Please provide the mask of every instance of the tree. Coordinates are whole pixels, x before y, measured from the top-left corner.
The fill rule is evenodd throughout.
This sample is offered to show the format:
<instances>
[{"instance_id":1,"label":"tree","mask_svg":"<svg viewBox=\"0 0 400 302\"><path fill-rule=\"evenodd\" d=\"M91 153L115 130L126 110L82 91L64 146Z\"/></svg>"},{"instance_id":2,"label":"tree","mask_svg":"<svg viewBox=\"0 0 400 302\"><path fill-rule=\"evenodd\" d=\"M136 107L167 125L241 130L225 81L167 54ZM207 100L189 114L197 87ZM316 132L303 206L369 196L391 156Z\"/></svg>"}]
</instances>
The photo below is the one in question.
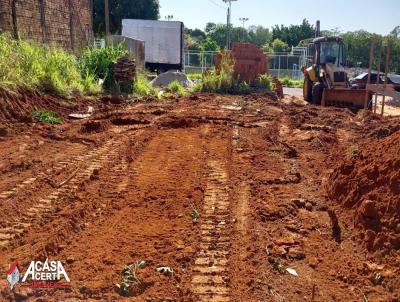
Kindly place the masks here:
<instances>
[{"instance_id":1,"label":"tree","mask_svg":"<svg viewBox=\"0 0 400 302\"><path fill-rule=\"evenodd\" d=\"M217 43L213 40L211 38L207 37L207 38L203 40L200 44L200 49L203 51L218 51L220 48Z\"/></svg>"},{"instance_id":2,"label":"tree","mask_svg":"<svg viewBox=\"0 0 400 302\"><path fill-rule=\"evenodd\" d=\"M395 37L400 38L400 25L396 27L391 31L391 35L393 35Z\"/></svg>"},{"instance_id":3,"label":"tree","mask_svg":"<svg viewBox=\"0 0 400 302\"><path fill-rule=\"evenodd\" d=\"M285 42L290 46L297 46L301 41L315 36L315 29L305 18L302 23L303 24L297 25L292 25L288 26L280 25L282 26L276 25L273 27L272 36L273 39L279 39Z\"/></svg>"},{"instance_id":4,"label":"tree","mask_svg":"<svg viewBox=\"0 0 400 302\"><path fill-rule=\"evenodd\" d=\"M288 44L283 41L279 39L275 39L272 44L272 48L275 53L282 52L287 52L289 51L289 47Z\"/></svg>"},{"instance_id":5,"label":"tree","mask_svg":"<svg viewBox=\"0 0 400 302\"><path fill-rule=\"evenodd\" d=\"M157 20L159 17L159 10L160 6L158 0L109 0L110 20L110 29L111 33L120 33L122 25L121 23L123 18L134 19L140 19ZM105 33L105 23L104 0L93 0L94 20L94 31L97 36L103 36Z\"/></svg>"},{"instance_id":6,"label":"tree","mask_svg":"<svg viewBox=\"0 0 400 302\"><path fill-rule=\"evenodd\" d=\"M263 45L262 50L263 48L264 52L271 53L273 52L273 49L270 43L268 42L267 42Z\"/></svg>"},{"instance_id":7,"label":"tree","mask_svg":"<svg viewBox=\"0 0 400 302\"><path fill-rule=\"evenodd\" d=\"M267 42L272 42L272 34L269 29L262 26L254 26L250 27L248 32L249 38L248 42L255 44L256 46L260 48L264 46Z\"/></svg>"}]
</instances>

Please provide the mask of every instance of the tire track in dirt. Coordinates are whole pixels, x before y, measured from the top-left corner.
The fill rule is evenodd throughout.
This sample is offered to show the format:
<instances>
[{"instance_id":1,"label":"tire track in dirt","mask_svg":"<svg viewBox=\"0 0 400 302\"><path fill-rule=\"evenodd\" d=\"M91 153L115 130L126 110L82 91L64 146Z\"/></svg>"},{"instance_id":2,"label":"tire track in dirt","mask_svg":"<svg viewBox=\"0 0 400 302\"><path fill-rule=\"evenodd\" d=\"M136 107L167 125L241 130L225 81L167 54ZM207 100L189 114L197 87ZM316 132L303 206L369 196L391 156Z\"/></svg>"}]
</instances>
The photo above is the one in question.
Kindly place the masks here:
<instances>
[{"instance_id":1,"label":"tire track in dirt","mask_svg":"<svg viewBox=\"0 0 400 302\"><path fill-rule=\"evenodd\" d=\"M226 169L223 164L214 160L208 162L210 171L207 186L205 191L205 195L202 220L200 227L202 236L200 243L201 252L197 256L193 269L194 273L192 277L193 288L193 292L200 297L199 301L218 302L223 302L230 301L228 281L229 279L228 262L230 242L227 223L230 217L229 208L229 196L227 184L228 180Z\"/></svg>"},{"instance_id":2,"label":"tire track in dirt","mask_svg":"<svg viewBox=\"0 0 400 302\"><path fill-rule=\"evenodd\" d=\"M26 229L32 225L43 215L47 213L51 213L56 207L61 197L69 195L77 191L81 183L82 183L90 179L94 173L103 167L107 162L111 162L118 153L119 151L120 142L113 141L109 141L101 147L93 150L84 155L83 155L60 162L59 165L74 165L79 166L80 163L91 162L83 169L77 171L67 183L41 198L26 210L26 215L22 217L18 217L13 221L8 223L8 226L0 230L0 247L8 245L11 240L18 234L24 233ZM38 178L31 178L28 183L31 183ZM44 173L38 177L43 176Z\"/></svg>"}]
</instances>

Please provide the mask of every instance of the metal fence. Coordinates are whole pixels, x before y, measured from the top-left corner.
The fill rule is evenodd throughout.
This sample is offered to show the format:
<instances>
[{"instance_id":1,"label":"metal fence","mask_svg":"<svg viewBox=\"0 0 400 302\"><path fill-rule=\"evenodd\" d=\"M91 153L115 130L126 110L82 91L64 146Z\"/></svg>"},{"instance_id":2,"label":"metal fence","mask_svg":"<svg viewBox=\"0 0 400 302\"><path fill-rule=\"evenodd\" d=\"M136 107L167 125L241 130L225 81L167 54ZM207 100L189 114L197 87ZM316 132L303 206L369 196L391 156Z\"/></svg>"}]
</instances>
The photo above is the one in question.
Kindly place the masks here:
<instances>
[{"instance_id":1,"label":"metal fence","mask_svg":"<svg viewBox=\"0 0 400 302\"><path fill-rule=\"evenodd\" d=\"M185 51L184 56L184 72L187 73L202 73L207 70L214 70L215 68L215 61L217 54L217 52L213 51L206 51L202 52L198 51Z\"/></svg>"},{"instance_id":2,"label":"metal fence","mask_svg":"<svg viewBox=\"0 0 400 302\"><path fill-rule=\"evenodd\" d=\"M307 47L293 47L290 52L282 53L271 53L267 54L269 68L269 72L272 76L283 77L287 76L291 78L300 80L304 77L301 71L302 66L310 66L312 62L311 50ZM206 70L215 70L215 59L217 55L217 52L209 51L205 52L195 51L185 51L184 56L184 69L185 73L202 73Z\"/></svg>"},{"instance_id":3,"label":"metal fence","mask_svg":"<svg viewBox=\"0 0 400 302\"><path fill-rule=\"evenodd\" d=\"M283 77L289 77L295 79L300 80L304 77L301 71L302 66L310 66L312 61L310 50L308 47L293 47L291 52L285 53L272 53L268 54L269 72L272 76Z\"/></svg>"}]
</instances>

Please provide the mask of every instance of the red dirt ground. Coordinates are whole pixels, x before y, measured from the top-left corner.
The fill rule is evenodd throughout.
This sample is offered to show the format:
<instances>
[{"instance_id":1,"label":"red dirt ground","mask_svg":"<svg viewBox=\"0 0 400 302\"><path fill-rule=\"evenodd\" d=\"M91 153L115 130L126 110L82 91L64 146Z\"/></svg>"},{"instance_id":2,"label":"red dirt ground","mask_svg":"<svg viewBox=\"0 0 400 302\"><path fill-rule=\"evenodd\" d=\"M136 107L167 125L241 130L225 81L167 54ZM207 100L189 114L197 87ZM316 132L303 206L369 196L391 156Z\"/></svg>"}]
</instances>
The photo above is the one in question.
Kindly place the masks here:
<instances>
[{"instance_id":1,"label":"red dirt ground","mask_svg":"<svg viewBox=\"0 0 400 302\"><path fill-rule=\"evenodd\" d=\"M241 301L355 301L394 302L400 300L400 252L393 239L400 232L392 227L398 219L398 181L399 119L375 117L369 114L355 114L345 109L327 108L281 103L259 95L241 97L203 94L158 102L137 103L126 108L97 105L101 110L88 121L69 121L59 126L47 126L5 116L1 118L5 133L0 139L0 273L0 301L201 301L214 302ZM32 260L44 260L61 260L71 280L69 289L30 289L17 285L14 291L8 290L5 272L16 259L24 272ZM114 285L121 281L120 273L123 266L145 259L147 267L137 272L142 285L132 287L130 298L121 298ZM372 227L364 221L372 207L380 216L380 225L372 225L377 238L384 233L384 243L370 247L364 234ZM165 276L155 270L161 266L172 267L174 274ZM74 110L52 105L47 108L64 115ZM296 269L298 276L288 275L286 268ZM201 214L197 220L193 219L194 212ZM29 115L30 104L22 115Z\"/></svg>"}]
</instances>

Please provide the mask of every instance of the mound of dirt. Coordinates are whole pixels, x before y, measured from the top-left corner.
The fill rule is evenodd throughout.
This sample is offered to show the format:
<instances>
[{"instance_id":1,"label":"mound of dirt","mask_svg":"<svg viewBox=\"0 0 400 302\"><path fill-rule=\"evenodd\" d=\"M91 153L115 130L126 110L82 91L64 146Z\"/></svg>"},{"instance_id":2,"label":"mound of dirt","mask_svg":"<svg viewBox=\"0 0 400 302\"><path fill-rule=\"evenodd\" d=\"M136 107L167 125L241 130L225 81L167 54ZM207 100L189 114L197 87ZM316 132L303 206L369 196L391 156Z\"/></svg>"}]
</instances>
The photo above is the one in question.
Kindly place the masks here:
<instances>
[{"instance_id":1,"label":"mound of dirt","mask_svg":"<svg viewBox=\"0 0 400 302\"><path fill-rule=\"evenodd\" d=\"M331 176L328 185L328 194L331 200L341 204L350 210L348 215L353 215L354 226L362 230L361 235L370 251L400 249L400 158L399 154L400 146L400 131L385 138L369 141L355 149L347 159L340 163Z\"/></svg>"},{"instance_id":2,"label":"mound of dirt","mask_svg":"<svg viewBox=\"0 0 400 302\"><path fill-rule=\"evenodd\" d=\"M188 88L192 87L193 83L185 74L180 72L169 71L164 73L163 73L156 77L151 83L152 86L161 87L165 87L169 85L171 83L175 81L178 81L183 87Z\"/></svg>"},{"instance_id":3,"label":"mound of dirt","mask_svg":"<svg viewBox=\"0 0 400 302\"><path fill-rule=\"evenodd\" d=\"M42 94L35 91L24 89L14 92L2 89L0 89L0 123L3 122L6 124L10 122L29 122L33 121L32 114L33 110L45 110L54 112L66 119L70 113L86 109L89 104L93 104L93 101L78 95L74 96L74 98L68 99L62 97L46 94Z\"/></svg>"}]
</instances>

